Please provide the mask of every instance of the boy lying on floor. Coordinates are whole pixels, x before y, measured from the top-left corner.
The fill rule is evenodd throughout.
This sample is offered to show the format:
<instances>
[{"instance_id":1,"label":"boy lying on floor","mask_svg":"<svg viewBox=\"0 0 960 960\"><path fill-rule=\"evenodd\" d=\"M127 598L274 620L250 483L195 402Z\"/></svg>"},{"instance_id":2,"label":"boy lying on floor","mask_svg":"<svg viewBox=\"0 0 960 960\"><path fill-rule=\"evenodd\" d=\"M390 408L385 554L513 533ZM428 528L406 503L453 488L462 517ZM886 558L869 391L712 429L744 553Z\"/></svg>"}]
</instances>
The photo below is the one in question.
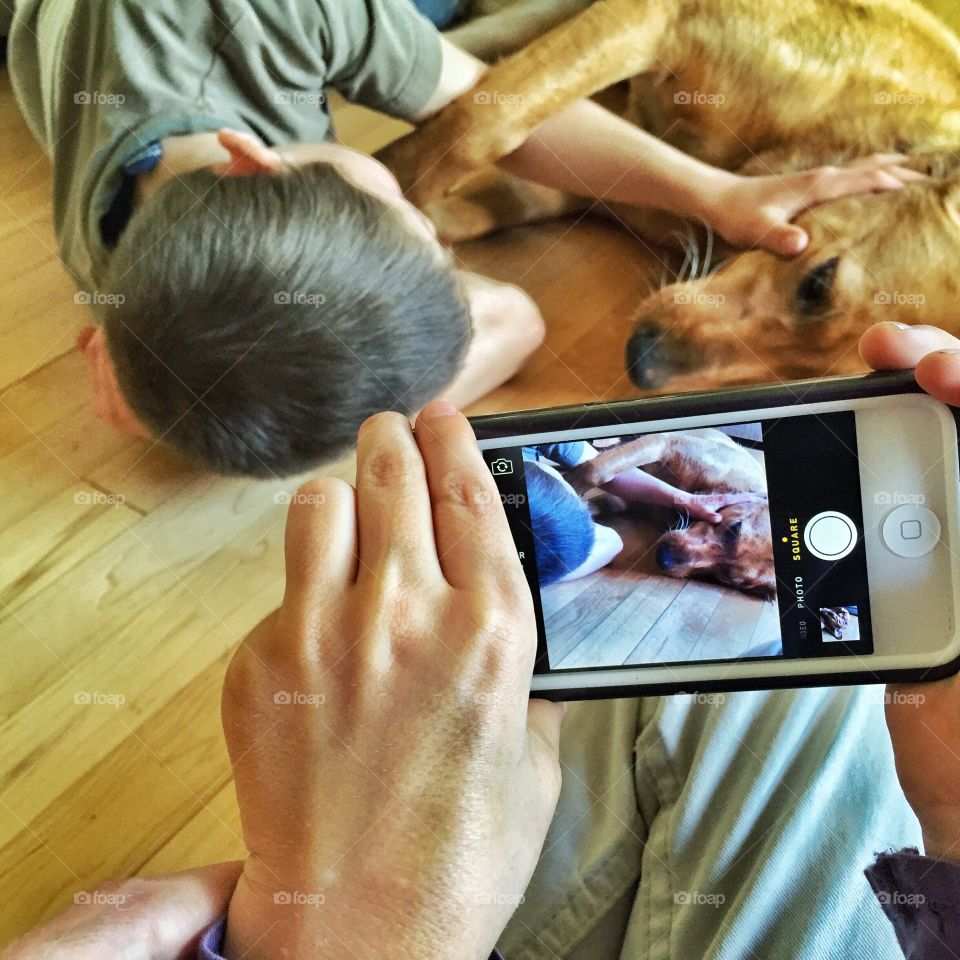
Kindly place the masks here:
<instances>
[{"instance_id":1,"label":"boy lying on floor","mask_svg":"<svg viewBox=\"0 0 960 960\"><path fill-rule=\"evenodd\" d=\"M540 343L544 327L537 308L521 290L457 270L426 219L405 201L391 175L375 160L336 144L324 92L330 86L350 100L413 121L427 117L479 81L485 65L450 45L406 0L293 0L285 4L136 2L23 0L0 10L0 36L9 31L9 69L20 107L53 164L55 224L63 260L103 324L82 334L98 416L121 430L163 440L191 459L226 473L272 476L302 471L349 449L361 421L379 409L413 412L433 397L467 405L512 375ZM818 170L782 177L743 178L702 165L587 101L548 119L504 164L511 172L590 196L654 206L701 219L733 243L761 244L786 256L801 251L807 237L788 221L807 206L848 193L896 189L910 175L881 157L873 165L839 172Z\"/></svg>"}]
</instances>

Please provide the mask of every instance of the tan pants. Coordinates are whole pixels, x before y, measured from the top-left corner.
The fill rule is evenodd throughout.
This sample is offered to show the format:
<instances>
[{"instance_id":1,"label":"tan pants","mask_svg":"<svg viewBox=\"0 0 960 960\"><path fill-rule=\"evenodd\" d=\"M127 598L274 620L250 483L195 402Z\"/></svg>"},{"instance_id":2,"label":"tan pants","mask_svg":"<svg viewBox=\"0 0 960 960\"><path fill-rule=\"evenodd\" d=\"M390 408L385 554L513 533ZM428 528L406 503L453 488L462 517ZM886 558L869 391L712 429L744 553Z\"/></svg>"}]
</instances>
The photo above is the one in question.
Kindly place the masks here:
<instances>
[{"instance_id":1,"label":"tan pants","mask_svg":"<svg viewBox=\"0 0 960 960\"><path fill-rule=\"evenodd\" d=\"M558 809L532 883L499 944L507 960L667 960L823 959L890 960L902 958L893 931L861 872L881 849L921 846L920 827L900 791L883 716L882 686L573 703L565 720L562 748L564 784Z\"/></svg>"}]
</instances>

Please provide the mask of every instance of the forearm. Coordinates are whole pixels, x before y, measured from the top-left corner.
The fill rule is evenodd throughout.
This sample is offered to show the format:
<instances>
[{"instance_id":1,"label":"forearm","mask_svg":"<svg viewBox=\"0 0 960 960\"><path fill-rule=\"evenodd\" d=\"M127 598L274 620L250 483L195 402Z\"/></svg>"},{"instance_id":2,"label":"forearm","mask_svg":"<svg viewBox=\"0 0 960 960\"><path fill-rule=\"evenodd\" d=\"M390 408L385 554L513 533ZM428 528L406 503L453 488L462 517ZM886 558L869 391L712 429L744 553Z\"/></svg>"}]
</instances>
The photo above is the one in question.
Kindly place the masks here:
<instances>
[{"instance_id":1,"label":"forearm","mask_svg":"<svg viewBox=\"0 0 960 960\"><path fill-rule=\"evenodd\" d=\"M500 166L518 176L580 195L631 204L652 206L685 216L703 218L708 206L721 188L737 180L735 175L707 165L671 147L661 140L623 120L591 101L580 100L541 124L519 148L499 162Z\"/></svg>"},{"instance_id":2,"label":"forearm","mask_svg":"<svg viewBox=\"0 0 960 960\"><path fill-rule=\"evenodd\" d=\"M674 508L681 506L688 495L675 487L638 468L634 468L622 472L613 480L603 485L605 491L631 502L640 502L655 506Z\"/></svg>"}]
</instances>

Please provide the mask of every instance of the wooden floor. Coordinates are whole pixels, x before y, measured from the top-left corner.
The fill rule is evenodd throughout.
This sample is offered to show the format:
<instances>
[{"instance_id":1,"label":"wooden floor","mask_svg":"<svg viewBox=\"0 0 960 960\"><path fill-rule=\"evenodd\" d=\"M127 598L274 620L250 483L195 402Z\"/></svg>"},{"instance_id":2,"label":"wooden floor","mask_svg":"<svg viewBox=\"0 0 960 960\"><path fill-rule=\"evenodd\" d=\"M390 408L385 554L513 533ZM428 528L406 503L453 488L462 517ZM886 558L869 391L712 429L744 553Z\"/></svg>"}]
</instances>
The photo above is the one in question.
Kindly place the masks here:
<instances>
[{"instance_id":1,"label":"wooden floor","mask_svg":"<svg viewBox=\"0 0 960 960\"><path fill-rule=\"evenodd\" d=\"M80 327L90 322L58 260L50 219L48 166L18 115L5 73L0 69L0 663L0 944L54 913L103 879L141 872L163 872L241 855L243 848L218 715L220 682L231 652L247 630L278 603L281 593L284 508L275 495L290 485L221 479L186 467L162 448L115 435L91 416L81 359L72 344ZM621 361L633 305L662 269L633 239L606 223L586 221L529 228L458 251L465 267L525 286L537 299L550 326L546 345L518 378L477 405L477 412L632 395ZM340 136L354 145L372 150L396 133L396 125L351 107L339 115ZM353 467L347 460L328 471L349 478Z\"/></svg>"},{"instance_id":2,"label":"wooden floor","mask_svg":"<svg viewBox=\"0 0 960 960\"><path fill-rule=\"evenodd\" d=\"M90 415L82 363L72 343L80 327L91 322L58 262L50 218L48 166L16 111L5 72L0 68L0 753L0 944L54 913L104 878L167 871L241 855L243 848L218 715L219 688L230 653L248 629L281 598L283 509L276 496L284 485L215 478L187 468L163 449L113 434ZM585 220L524 229L458 251L465 267L523 285L536 297L549 324L547 342L521 375L476 406L477 412L630 396L621 360L633 306L661 274L660 265L636 242L607 223ZM351 107L338 117L341 139L372 151L396 133L396 125ZM349 478L353 467L347 460L328 471ZM956 0L928 0L953 15Z\"/></svg>"}]
</instances>

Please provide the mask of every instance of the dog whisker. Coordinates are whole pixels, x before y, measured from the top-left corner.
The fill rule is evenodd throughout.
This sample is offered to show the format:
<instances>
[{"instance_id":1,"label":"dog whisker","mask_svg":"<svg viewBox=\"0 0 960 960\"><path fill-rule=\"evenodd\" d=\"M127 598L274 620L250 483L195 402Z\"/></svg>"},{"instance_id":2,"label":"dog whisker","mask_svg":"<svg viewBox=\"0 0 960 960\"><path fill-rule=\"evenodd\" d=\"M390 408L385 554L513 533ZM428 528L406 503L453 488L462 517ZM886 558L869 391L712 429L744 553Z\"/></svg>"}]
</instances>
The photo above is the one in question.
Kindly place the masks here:
<instances>
[{"instance_id":1,"label":"dog whisker","mask_svg":"<svg viewBox=\"0 0 960 960\"><path fill-rule=\"evenodd\" d=\"M702 269L700 276L705 277L709 275L711 271L712 260L714 248L714 230L708 226L706 229L706 246Z\"/></svg>"},{"instance_id":2,"label":"dog whisker","mask_svg":"<svg viewBox=\"0 0 960 960\"><path fill-rule=\"evenodd\" d=\"M676 276L676 282L681 283L686 282L690 275L692 263L692 252L686 238L676 230L672 234L683 250L684 254L684 260Z\"/></svg>"}]
</instances>

